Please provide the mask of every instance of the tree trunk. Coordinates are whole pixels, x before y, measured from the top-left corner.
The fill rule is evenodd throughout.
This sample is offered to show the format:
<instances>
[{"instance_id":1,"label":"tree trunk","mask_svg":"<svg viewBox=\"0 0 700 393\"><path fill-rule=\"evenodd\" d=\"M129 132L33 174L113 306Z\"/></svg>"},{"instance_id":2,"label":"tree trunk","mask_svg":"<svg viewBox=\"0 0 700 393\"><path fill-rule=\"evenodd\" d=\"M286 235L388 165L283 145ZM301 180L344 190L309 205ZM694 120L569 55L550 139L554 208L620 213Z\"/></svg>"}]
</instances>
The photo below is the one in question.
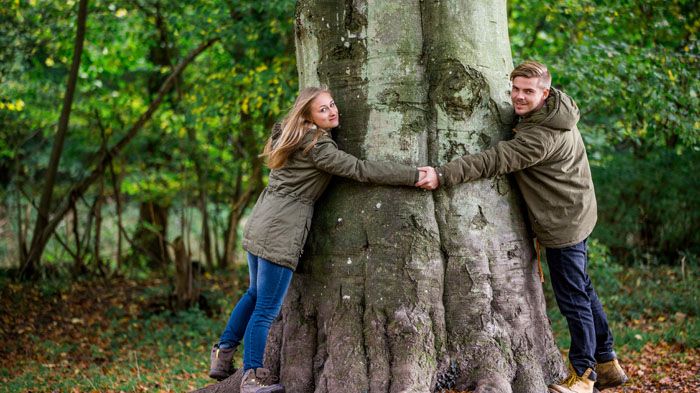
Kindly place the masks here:
<instances>
[{"instance_id":1,"label":"tree trunk","mask_svg":"<svg viewBox=\"0 0 700 393\"><path fill-rule=\"evenodd\" d=\"M192 306L197 300L199 296L195 280L191 259L182 237L177 237L173 243L173 247L175 259L176 272L175 279L175 299L174 310L183 310Z\"/></svg>"},{"instance_id":2,"label":"tree trunk","mask_svg":"<svg viewBox=\"0 0 700 393\"><path fill-rule=\"evenodd\" d=\"M80 217L79 217L76 204L74 204L71 210L72 213L70 217L66 222L67 231L66 236L66 242L70 237L70 233L73 236L75 244L75 251L73 268L74 276L78 276L86 271L83 256L83 247L79 232L79 223Z\"/></svg>"},{"instance_id":3,"label":"tree trunk","mask_svg":"<svg viewBox=\"0 0 700 393\"><path fill-rule=\"evenodd\" d=\"M54 186L62 153L63 146L67 132L78 75L85 35L87 14L87 0L81 0L78 8L77 26L74 45L74 51L61 113L59 120L46 175L46 179L42 193L30 249L22 263L21 273L26 276L34 276L37 272L41 255L50 235L45 233L44 229L48 225Z\"/></svg>"},{"instance_id":4,"label":"tree trunk","mask_svg":"<svg viewBox=\"0 0 700 393\"><path fill-rule=\"evenodd\" d=\"M540 392L563 372L562 361L551 333L534 256L518 196L506 177L478 181L430 193L409 189L374 187L339 180L318 205L308 248L286 300L280 320L271 335L267 362L291 391L427 392L439 388L474 389L478 392ZM297 50L301 85L329 84L343 116L336 137L342 148L363 158L438 165L462 155L482 150L507 136L512 118L508 95L508 74L512 67L504 1L419 1L372 3L365 6L349 0L341 7L314 1L300 1L297 6Z\"/></svg>"},{"instance_id":5,"label":"tree trunk","mask_svg":"<svg viewBox=\"0 0 700 393\"><path fill-rule=\"evenodd\" d=\"M316 206L311 235L280 314L270 332L265 362L290 392L430 392L443 389L525 393L546 391L546 385L564 374L563 362L554 341L546 314L541 284L518 193L506 176L428 192L407 188L370 186L336 178ZM297 60L301 86L328 84L343 117L335 138L342 149L364 159L394 161L415 165L439 165L466 153L475 153L506 137L512 120L508 76L512 66L507 29L505 1L419 1L384 2L299 0L296 15ZM225 381L201 391L238 391Z\"/></svg>"},{"instance_id":6,"label":"tree trunk","mask_svg":"<svg viewBox=\"0 0 700 393\"><path fill-rule=\"evenodd\" d=\"M114 168L113 162L110 162L110 172L114 196L117 222L117 240L116 263L116 269L114 270L119 270L122 266L122 227L123 229L122 218L121 195L119 185L120 179L119 181L117 177Z\"/></svg>"},{"instance_id":7,"label":"tree trunk","mask_svg":"<svg viewBox=\"0 0 700 393\"><path fill-rule=\"evenodd\" d=\"M190 155L194 163L197 180L198 203L198 207L200 211L202 220L202 248L204 253L207 270L212 271L214 266L214 260L212 256L212 243L210 229L208 209L207 208L208 201L206 180L207 174L202 164L205 158L200 155L197 149L197 144L196 131L191 127L186 127L190 146Z\"/></svg>"},{"instance_id":8,"label":"tree trunk","mask_svg":"<svg viewBox=\"0 0 700 393\"><path fill-rule=\"evenodd\" d=\"M144 253L143 257L147 258L149 266L154 269L164 269L168 266L170 259L167 252L167 239L168 215L169 207L161 205L155 202L142 202L140 206L138 227L133 237L134 241L137 246L132 252L136 254Z\"/></svg>"},{"instance_id":9,"label":"tree trunk","mask_svg":"<svg viewBox=\"0 0 700 393\"><path fill-rule=\"evenodd\" d=\"M106 273L103 269L101 256L100 249L101 240L102 218L102 206L104 198L104 178L101 178L98 194L96 198L94 207L93 212L95 223L95 229L93 251L93 259L98 270L104 275Z\"/></svg>"}]
</instances>

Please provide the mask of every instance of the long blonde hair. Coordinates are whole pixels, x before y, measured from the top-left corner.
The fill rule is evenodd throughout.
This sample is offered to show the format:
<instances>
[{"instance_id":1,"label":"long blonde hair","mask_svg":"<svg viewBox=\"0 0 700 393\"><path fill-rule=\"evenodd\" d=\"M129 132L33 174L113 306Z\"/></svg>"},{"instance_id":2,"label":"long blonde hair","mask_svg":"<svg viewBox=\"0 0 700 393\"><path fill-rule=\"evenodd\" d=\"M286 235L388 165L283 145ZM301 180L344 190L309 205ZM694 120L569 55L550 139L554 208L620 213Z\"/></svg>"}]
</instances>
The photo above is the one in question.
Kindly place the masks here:
<instances>
[{"instance_id":1,"label":"long blonde hair","mask_svg":"<svg viewBox=\"0 0 700 393\"><path fill-rule=\"evenodd\" d=\"M327 87L323 86L319 87L308 87L301 90L292 108L284 118L281 125L282 131L278 137L274 134L269 138L260 157L268 157L267 164L270 169L279 169L285 165L290 155L297 150L305 134L311 130L316 129L316 134L311 143L305 147L304 153L307 153L317 142L324 130L318 129L311 120L311 104L313 100L323 93L331 94Z\"/></svg>"}]
</instances>

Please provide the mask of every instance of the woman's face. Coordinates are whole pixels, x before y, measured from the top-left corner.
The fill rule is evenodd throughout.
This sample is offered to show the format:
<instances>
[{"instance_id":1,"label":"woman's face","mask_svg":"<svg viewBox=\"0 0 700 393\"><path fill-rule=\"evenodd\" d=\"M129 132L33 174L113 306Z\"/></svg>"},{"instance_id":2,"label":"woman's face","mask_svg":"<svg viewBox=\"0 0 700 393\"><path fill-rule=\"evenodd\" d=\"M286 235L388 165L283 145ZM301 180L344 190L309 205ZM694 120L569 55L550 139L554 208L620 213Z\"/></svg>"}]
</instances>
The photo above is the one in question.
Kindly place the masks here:
<instances>
[{"instance_id":1,"label":"woman's face","mask_svg":"<svg viewBox=\"0 0 700 393\"><path fill-rule=\"evenodd\" d=\"M316 97L311 103L311 121L318 127L324 129L331 129L337 127L339 124L339 116L337 108L333 99L330 94L323 92Z\"/></svg>"}]
</instances>

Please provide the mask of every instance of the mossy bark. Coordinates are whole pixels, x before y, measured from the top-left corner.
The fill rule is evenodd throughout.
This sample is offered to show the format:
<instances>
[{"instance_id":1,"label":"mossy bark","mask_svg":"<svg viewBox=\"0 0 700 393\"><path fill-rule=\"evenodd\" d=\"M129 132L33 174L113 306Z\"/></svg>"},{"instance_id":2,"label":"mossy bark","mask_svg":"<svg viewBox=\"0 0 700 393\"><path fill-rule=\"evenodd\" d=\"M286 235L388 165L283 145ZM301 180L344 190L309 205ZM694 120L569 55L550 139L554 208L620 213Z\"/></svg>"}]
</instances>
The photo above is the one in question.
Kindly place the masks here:
<instances>
[{"instance_id":1,"label":"mossy bark","mask_svg":"<svg viewBox=\"0 0 700 393\"><path fill-rule=\"evenodd\" d=\"M312 231L279 318L272 326L265 362L291 392L430 392L446 388L484 392L544 392L547 384L564 372L547 317L535 257L517 192L506 176L430 192L409 188L373 186L336 178L316 206ZM334 135L341 148L363 159L396 161L414 165L439 165L466 153L477 152L508 136L513 113L508 100L508 75L512 66L507 30L505 1L339 1L301 0L297 2L296 31L298 66L301 86L324 84L330 86L342 115L341 126Z\"/></svg>"}]
</instances>

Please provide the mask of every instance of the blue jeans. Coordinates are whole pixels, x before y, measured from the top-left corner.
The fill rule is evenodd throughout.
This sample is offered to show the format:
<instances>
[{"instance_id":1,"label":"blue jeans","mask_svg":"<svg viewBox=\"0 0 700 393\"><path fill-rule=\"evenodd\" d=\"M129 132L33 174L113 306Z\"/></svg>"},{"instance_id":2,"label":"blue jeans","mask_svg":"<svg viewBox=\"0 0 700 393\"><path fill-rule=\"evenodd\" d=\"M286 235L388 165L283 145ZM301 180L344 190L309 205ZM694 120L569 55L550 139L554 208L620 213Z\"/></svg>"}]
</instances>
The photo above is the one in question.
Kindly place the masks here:
<instances>
[{"instance_id":1,"label":"blue jeans","mask_svg":"<svg viewBox=\"0 0 700 393\"><path fill-rule=\"evenodd\" d=\"M244 351L243 362L244 370L263 367L263 360L267 338L271 323L278 315L293 274L292 270L248 253L250 284L249 288L233 309L225 329L220 339L219 346L223 348L238 346L243 338L244 344Z\"/></svg>"},{"instance_id":2,"label":"blue jeans","mask_svg":"<svg viewBox=\"0 0 700 393\"><path fill-rule=\"evenodd\" d=\"M577 374L581 376L587 368L594 368L596 362L600 363L612 360L616 357L613 347L613 337L608 325L607 318L589 277L586 271L587 265L587 239L579 243L565 248L546 248L546 254L549 267L552 285L557 303L561 312L567 320L571 338L569 357L570 362ZM595 380L597 376L593 373L590 379Z\"/></svg>"}]
</instances>

